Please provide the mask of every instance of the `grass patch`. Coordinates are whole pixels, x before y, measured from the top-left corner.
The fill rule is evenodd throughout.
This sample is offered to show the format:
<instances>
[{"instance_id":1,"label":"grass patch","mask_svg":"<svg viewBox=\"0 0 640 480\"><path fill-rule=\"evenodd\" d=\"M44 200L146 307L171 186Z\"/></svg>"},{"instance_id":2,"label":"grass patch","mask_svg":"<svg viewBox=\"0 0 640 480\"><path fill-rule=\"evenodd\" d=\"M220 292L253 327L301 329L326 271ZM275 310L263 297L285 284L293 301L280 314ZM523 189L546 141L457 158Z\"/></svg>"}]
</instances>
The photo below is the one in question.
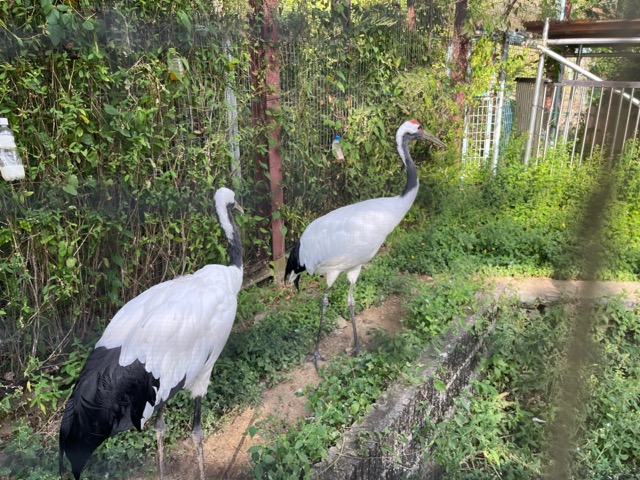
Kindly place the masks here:
<instances>
[{"instance_id":1,"label":"grass patch","mask_svg":"<svg viewBox=\"0 0 640 480\"><path fill-rule=\"evenodd\" d=\"M565 362L564 347L570 336L574 312L571 307L558 306L541 315L536 311L525 312L515 307L503 309L489 340L492 353L482 362L478 372L480 376L466 393L455 400L455 414L438 428L434 457L445 470L447 478L472 479L496 478L509 479L540 478L549 459L547 453L550 440L550 426L555 419ZM626 311L619 301L613 300L596 308L593 336L597 353L583 373L588 380L583 397L585 407L582 412L575 443L572 447L572 479L634 478L640 468L637 453L640 449L640 428L637 420L640 409L640 369L637 359L640 354L640 311Z\"/></svg>"},{"instance_id":2,"label":"grass patch","mask_svg":"<svg viewBox=\"0 0 640 480\"><path fill-rule=\"evenodd\" d=\"M203 403L203 425L206 431L214 429L228 411L255 402L265 388L278 382L282 376L294 366L300 364L314 346L320 315L320 300L325 284L311 285L317 281L307 277L302 281L300 293L273 285L265 287L251 287L240 292L236 323L226 346L214 367L211 384ZM0 477L7 476L13 479L38 479L57 478L57 433L59 425L58 413L69 394L95 340L87 342L75 341L73 353L59 357L55 369L43 364L33 364L26 373L27 383L0 400L0 421L14 423L12 434L8 440L0 440ZM111 438L94 453L85 470L87 477L99 476L108 471L111 478L127 478L132 472L155 473L155 462L147 457L156 451L155 434L151 424L142 432L128 431ZM356 291L357 312L378 303L389 295L407 292L407 281L381 262L375 263L363 270ZM193 410L192 402L187 392L181 391L170 402L164 416L167 427L165 438L169 452L177 441L190 435ZM335 328L337 316L348 317L347 296L348 283L342 278L332 290L324 329L325 333Z\"/></svg>"},{"instance_id":3,"label":"grass patch","mask_svg":"<svg viewBox=\"0 0 640 480\"><path fill-rule=\"evenodd\" d=\"M585 270L583 250L585 246L579 236L586 201L598 186L598 181L612 181L615 187L605 220L603 242L608 246L603 253L602 267L598 274L601 280L640 280L640 194L640 157L624 156L611 170L602 160L595 158L579 167L570 165L566 157L556 151L545 163L524 167L517 151L502 159L502 164L495 175L473 165L445 169L440 166L426 174L417 207L423 209L424 214L414 213L415 218L428 217L428 221L415 223L406 235L394 235L389 240L389 265L404 271L426 274L465 268L491 275L547 276L559 279L583 278Z\"/></svg>"},{"instance_id":4,"label":"grass patch","mask_svg":"<svg viewBox=\"0 0 640 480\"><path fill-rule=\"evenodd\" d=\"M594 190L601 164L598 160L575 169L560 156L551 156L547 163L523 168L515 155L505 157L496 175L468 166L454 168L438 166L424 173L420 195L406 222L388 238L388 249L363 270L356 289L356 312L377 303L391 294L401 294L408 307L407 330L391 339L379 336L374 347L357 358L335 357L323 370L324 382L305 392L309 401L310 418L291 429L278 424L265 425L260 432L271 442L251 449L255 477L260 478L307 475L310 463L325 458L328 449L348 426L363 417L391 381L411 375L411 363L428 343L437 338L451 322L471 309L484 274L580 278L584 268L576 259L585 247L576 237L585 199ZM559 353L566 323L552 316L540 323L524 317L505 322L502 352L511 352L509 357L494 357L485 379L473 384L474 399L460 398L459 408L472 414L467 433L486 432L492 434L455 458L474 467L483 466L508 475L539 471L544 443L544 424L532 420L550 418L554 407L554 376L561 363ZM300 295L275 286L249 288L240 293L236 326L215 368L203 410L205 429L214 429L227 412L250 403L308 354L316 337L324 280L304 278ZM30 362L15 390L6 392L0 401L0 421L14 423L12 435L0 443L0 475L15 478L57 478L56 445L59 411L98 333L74 344L74 353L57 356L54 362ZM607 390L593 384L594 406L584 424L590 427L576 456L586 470L590 461L596 472L619 471L632 460L624 457L636 443L604 442L610 427L617 433L632 427L627 416L638 413L628 396L637 394L634 386L627 389L628 377L638 374L629 360L638 353L626 337L636 335L628 325L617 343L604 341L618 329L607 326L599 340L603 352L613 354L620 368L591 372L598 381L606 374ZM640 161L625 157L608 173L615 186L604 229L604 266L599 273L601 279L639 280L640 272ZM126 478L126 471L144 471L151 462L145 455L156 450L153 428L140 433L128 432L109 440L92 458L86 474L96 476L108 470L113 478ZM168 449L189 435L193 405L184 391L172 400L166 413ZM330 331L339 315L348 318L346 280L342 277L332 288L325 326ZM435 276L433 285L415 281L406 272ZM502 375L501 384L492 383L491 375ZM505 391L508 379L520 383ZM617 314L608 313L609 322L616 323ZM530 388L525 400L516 396ZM628 358L614 349L624 348ZM440 449L454 448L453 441Z\"/></svg>"},{"instance_id":5,"label":"grass patch","mask_svg":"<svg viewBox=\"0 0 640 480\"><path fill-rule=\"evenodd\" d=\"M305 392L310 415L295 426L266 424L264 428L253 428L251 434L260 432L269 442L250 448L254 477L260 479L294 478L309 477L311 465L327 457L329 447L335 444L345 430L371 411L372 406L392 381L402 378L410 379L415 368L413 363L429 343L436 341L451 323L463 317L475 305L475 295L480 285L468 277L453 277L448 275L436 279L434 283L428 285L418 281L414 283L409 302L407 329L393 337L379 336L371 349L355 358L343 356L333 357L325 368L321 369L322 380L319 385L307 388Z\"/></svg>"}]
</instances>

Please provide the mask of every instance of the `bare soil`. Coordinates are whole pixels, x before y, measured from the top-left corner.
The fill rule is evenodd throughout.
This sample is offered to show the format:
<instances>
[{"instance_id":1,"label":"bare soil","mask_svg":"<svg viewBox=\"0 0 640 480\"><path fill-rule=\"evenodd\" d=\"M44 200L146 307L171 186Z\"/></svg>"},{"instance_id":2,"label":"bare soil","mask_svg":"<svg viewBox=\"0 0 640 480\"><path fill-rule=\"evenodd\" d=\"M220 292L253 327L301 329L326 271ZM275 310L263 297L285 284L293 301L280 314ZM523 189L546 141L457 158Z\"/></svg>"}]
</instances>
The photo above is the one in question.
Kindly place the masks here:
<instances>
[{"instance_id":1,"label":"bare soil","mask_svg":"<svg viewBox=\"0 0 640 480\"><path fill-rule=\"evenodd\" d=\"M494 292L500 292L513 295L517 294L521 302L529 303L534 302L538 299L548 301L557 301L576 297L597 298L622 295L629 301L636 303L640 302L640 282L620 282L565 280L557 280L543 277L529 278L497 277L491 279L495 286Z\"/></svg>"},{"instance_id":2,"label":"bare soil","mask_svg":"<svg viewBox=\"0 0 640 480\"><path fill-rule=\"evenodd\" d=\"M312 363L303 363L292 370L281 383L264 391L258 406L245 408L228 415L223 426L204 440L205 476L211 479L234 479L241 480L250 478L248 448L263 441L259 434L252 438L248 433L248 428L268 419L294 424L298 418L304 418L307 414L305 397L295 394L309 385L316 385L321 380ZM380 305L366 309L356 316L357 330L365 349L371 340L375 330L379 329L392 335L401 330L404 313L402 299L398 296L390 296ZM167 462L168 471L167 480L183 480L199 478L194 449L190 441L185 441ZM320 347L320 351L326 358L351 352L353 341L351 321L338 318L338 328L323 338ZM309 345L310 352L314 346Z\"/></svg>"}]
</instances>

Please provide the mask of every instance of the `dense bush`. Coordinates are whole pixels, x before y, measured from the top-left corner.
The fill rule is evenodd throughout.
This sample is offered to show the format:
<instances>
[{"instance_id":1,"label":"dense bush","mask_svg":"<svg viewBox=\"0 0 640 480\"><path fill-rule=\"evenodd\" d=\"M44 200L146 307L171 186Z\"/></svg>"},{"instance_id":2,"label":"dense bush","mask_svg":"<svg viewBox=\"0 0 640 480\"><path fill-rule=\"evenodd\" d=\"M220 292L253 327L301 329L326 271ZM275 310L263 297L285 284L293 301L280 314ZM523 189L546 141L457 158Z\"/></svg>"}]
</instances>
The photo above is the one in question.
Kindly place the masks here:
<instances>
[{"instance_id":1,"label":"dense bush","mask_svg":"<svg viewBox=\"0 0 640 480\"><path fill-rule=\"evenodd\" d=\"M29 361L55 358L74 336L86 339L101 329L123 303L155 283L195 270L206 263L224 262L224 243L213 211L213 192L221 185L234 187L247 212L240 220L245 240L245 262L252 263L269 244L266 220L258 215L258 206L270 203L270 195L256 192L255 178L265 167L254 159L268 149L263 127L252 123L251 108L259 93L247 88L250 68L250 27L242 2L225 2L225 15L212 14L210 2L190 0L180 2L119 0L106 5L88 2L64 3L49 1L0 3L0 28L0 115L8 117L27 168L27 180L13 186L0 182L0 375L22 376ZM396 128L407 116L426 119L436 96L447 97L434 83L409 97L405 75L426 76L423 67L444 54L440 48L432 54L422 34L406 34L399 11L356 9L352 32L317 27L332 21L322 9L300 5L279 19L282 37L282 108L274 117L281 130L286 207L276 214L284 216L291 243L313 216L355 199L375 195L402 180L401 166L392 140ZM241 159L236 162L228 132L229 88L235 93ZM334 133L343 134L347 163L331 161L329 144ZM175 54L182 59L185 74L176 77L170 62ZM349 44L346 51L336 37ZM298 24L303 13L307 24ZM436 75L444 77L443 66Z\"/></svg>"}]
</instances>

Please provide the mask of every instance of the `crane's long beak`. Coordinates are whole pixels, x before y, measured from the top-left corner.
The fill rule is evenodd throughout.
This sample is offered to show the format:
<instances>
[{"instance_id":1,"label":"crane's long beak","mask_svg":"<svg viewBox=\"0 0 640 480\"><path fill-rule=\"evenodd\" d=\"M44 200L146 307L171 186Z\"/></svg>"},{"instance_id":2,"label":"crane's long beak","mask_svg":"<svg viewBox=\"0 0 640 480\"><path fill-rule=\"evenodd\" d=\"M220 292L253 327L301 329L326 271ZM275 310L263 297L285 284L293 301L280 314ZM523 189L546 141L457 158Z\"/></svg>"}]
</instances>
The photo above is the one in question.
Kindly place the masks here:
<instances>
[{"instance_id":1,"label":"crane's long beak","mask_svg":"<svg viewBox=\"0 0 640 480\"><path fill-rule=\"evenodd\" d=\"M241 214L244 214L244 211L240 204L239 204L236 202L234 202L233 207L236 210Z\"/></svg>"},{"instance_id":2,"label":"crane's long beak","mask_svg":"<svg viewBox=\"0 0 640 480\"><path fill-rule=\"evenodd\" d=\"M422 131L421 139L429 141L442 148L446 148L446 145L431 133L425 130Z\"/></svg>"}]
</instances>

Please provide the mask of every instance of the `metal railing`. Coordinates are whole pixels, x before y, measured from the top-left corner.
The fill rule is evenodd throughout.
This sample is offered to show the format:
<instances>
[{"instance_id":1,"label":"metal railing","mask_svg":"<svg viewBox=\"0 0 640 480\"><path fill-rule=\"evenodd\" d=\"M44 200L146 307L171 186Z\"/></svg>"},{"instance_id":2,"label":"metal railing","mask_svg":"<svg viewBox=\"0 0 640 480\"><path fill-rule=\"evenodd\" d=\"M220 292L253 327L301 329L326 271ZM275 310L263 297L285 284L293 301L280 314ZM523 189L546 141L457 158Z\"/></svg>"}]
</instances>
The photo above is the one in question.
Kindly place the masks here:
<instances>
[{"instance_id":1,"label":"metal railing","mask_svg":"<svg viewBox=\"0 0 640 480\"><path fill-rule=\"evenodd\" d=\"M640 82L588 81L565 80L559 83L548 85L545 94L545 101L540 113L540 119L533 132L532 157L536 162L544 160L553 147L559 148L563 146L571 164L581 164L584 159L598 152L608 158L621 154L630 140L638 137L640 122L640 109L637 97L640 92Z\"/></svg>"},{"instance_id":2,"label":"metal railing","mask_svg":"<svg viewBox=\"0 0 640 480\"><path fill-rule=\"evenodd\" d=\"M571 151L571 164L576 160L581 163L588 147L589 155L593 155L599 142L599 151L609 159L621 154L628 139L637 137L640 100L636 95L640 82L608 82L579 65L585 47L612 46L634 46L640 44L640 38L635 37L607 38L587 38L549 39L549 18L544 23L541 41L532 45L540 52L536 79L530 111L527 143L523 161L528 164L533 153L537 162L540 155L544 159L550 146L558 147L562 141ZM573 80L563 81L551 87L553 93L549 95L549 86L543 89L543 73L546 56L573 71ZM577 64L549 48L549 44L563 46L578 45L578 53ZM626 110L626 119L624 131L619 131ZM594 114L595 124L590 124L591 110L595 109ZM588 80L579 83L576 79L579 74ZM583 88L591 88L586 101ZM576 148L579 144L579 153L576 158ZM580 95L576 98L575 93L579 90ZM614 94L619 98L614 101ZM630 132L629 125L634 125ZM586 112L584 122L582 115ZM570 93L564 92L567 87Z\"/></svg>"}]
</instances>

